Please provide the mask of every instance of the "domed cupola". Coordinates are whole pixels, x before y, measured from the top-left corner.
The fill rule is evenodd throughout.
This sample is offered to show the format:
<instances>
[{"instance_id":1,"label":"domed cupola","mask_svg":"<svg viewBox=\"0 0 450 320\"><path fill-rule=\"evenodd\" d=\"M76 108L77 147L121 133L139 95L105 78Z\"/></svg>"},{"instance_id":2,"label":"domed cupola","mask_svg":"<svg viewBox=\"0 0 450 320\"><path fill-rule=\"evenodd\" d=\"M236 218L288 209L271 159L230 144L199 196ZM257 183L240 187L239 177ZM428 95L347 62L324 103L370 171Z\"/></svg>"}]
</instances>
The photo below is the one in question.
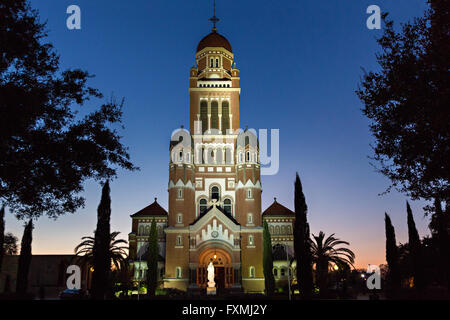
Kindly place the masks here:
<instances>
[{"instance_id":1,"label":"domed cupola","mask_svg":"<svg viewBox=\"0 0 450 320\"><path fill-rule=\"evenodd\" d=\"M197 47L197 52L198 52L208 47L221 47L227 50L231 53L232 53L232 49L231 45L228 40L217 32L216 28L214 28L212 32L203 38L199 43Z\"/></svg>"}]
</instances>

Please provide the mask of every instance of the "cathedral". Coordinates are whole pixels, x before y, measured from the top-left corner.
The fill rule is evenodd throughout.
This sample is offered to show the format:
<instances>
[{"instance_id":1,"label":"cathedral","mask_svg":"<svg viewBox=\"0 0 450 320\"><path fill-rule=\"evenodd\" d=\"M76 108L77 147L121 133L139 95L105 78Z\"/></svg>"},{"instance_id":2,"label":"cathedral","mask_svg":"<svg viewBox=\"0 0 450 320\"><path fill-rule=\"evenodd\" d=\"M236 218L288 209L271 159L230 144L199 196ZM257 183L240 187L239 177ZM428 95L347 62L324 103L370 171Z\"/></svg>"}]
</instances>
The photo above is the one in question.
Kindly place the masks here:
<instances>
[{"instance_id":1,"label":"cathedral","mask_svg":"<svg viewBox=\"0 0 450 320\"><path fill-rule=\"evenodd\" d=\"M189 70L190 120L190 131L183 129L179 139L170 143L170 154L168 188L168 211L159 205L156 198L153 203L132 215L132 230L129 236L130 258L134 267L134 281L146 281L146 249L152 221L157 223L159 251L158 262L158 278L161 288L173 288L185 291L194 290L207 290L207 266L211 261L215 268L216 287L220 290L231 292L264 293L263 254L263 220L268 222L273 245L279 249L274 255L274 274L277 285L282 287L294 273L289 262L293 255L293 227L294 213L276 201L262 213L261 205L262 187L261 180L258 142L257 137L248 130L240 130L240 73L236 66L234 54L230 42L218 32L215 23L219 20L213 15L213 31L200 40L196 49L194 66Z\"/></svg>"}]
</instances>

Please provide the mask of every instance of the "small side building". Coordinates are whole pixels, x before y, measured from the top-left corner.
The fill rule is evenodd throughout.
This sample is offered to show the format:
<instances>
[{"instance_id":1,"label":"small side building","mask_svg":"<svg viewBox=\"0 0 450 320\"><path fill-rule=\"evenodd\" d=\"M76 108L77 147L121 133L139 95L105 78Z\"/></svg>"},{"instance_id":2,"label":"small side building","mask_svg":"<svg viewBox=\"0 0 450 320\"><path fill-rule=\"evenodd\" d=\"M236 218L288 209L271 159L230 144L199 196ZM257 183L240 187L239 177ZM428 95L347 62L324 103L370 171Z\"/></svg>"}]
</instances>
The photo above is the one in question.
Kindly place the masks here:
<instances>
[{"instance_id":1,"label":"small side building","mask_svg":"<svg viewBox=\"0 0 450 320\"><path fill-rule=\"evenodd\" d=\"M153 203L132 215L132 232L128 234L129 242L129 246L130 264L133 268L134 271L132 279L135 282L146 282L147 264L147 250L151 224L154 219L157 225L158 243L158 281L162 286L165 272L165 263L166 241L164 230L167 226L168 222L168 214L166 210L158 204L156 197Z\"/></svg>"},{"instance_id":2,"label":"small side building","mask_svg":"<svg viewBox=\"0 0 450 320\"><path fill-rule=\"evenodd\" d=\"M291 284L296 282L296 263L294 260L294 243L293 230L295 219L295 213L289 209L277 202L276 198L274 198L274 202L263 212L263 221L267 222L271 236L273 251L273 273L274 275L276 288L285 288L288 284L288 275L291 280Z\"/></svg>"}]
</instances>

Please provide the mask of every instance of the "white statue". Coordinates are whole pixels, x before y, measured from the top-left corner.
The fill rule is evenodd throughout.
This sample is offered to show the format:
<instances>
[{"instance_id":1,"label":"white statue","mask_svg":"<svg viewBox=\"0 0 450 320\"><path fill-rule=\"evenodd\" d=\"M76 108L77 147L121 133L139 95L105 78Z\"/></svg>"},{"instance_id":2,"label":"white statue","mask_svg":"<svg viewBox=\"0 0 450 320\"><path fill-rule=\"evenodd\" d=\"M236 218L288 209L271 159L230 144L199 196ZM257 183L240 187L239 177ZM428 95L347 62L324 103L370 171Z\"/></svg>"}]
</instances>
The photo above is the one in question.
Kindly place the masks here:
<instances>
[{"instance_id":1,"label":"white statue","mask_svg":"<svg viewBox=\"0 0 450 320\"><path fill-rule=\"evenodd\" d=\"M211 288L215 288L215 283L214 279L215 275L214 270L215 269L213 264L214 263L210 262L207 268L208 276L207 274L208 280L208 287Z\"/></svg>"}]
</instances>

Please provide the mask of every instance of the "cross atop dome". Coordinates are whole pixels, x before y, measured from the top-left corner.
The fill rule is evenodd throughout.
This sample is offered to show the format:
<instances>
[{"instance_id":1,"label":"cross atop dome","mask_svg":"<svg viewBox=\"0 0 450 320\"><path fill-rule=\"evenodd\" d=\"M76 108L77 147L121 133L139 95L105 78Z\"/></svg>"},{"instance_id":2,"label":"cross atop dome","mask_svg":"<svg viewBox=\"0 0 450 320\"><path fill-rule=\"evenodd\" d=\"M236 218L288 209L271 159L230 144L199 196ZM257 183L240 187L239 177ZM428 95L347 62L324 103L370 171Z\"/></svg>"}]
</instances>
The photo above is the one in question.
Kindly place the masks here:
<instances>
[{"instance_id":1,"label":"cross atop dome","mask_svg":"<svg viewBox=\"0 0 450 320\"><path fill-rule=\"evenodd\" d=\"M216 17L215 12L216 4L215 0L214 0L213 13L213 17L212 17L208 20L210 21L214 24L213 25L212 31L214 32L217 32L216 23L220 21L220 19Z\"/></svg>"}]
</instances>

